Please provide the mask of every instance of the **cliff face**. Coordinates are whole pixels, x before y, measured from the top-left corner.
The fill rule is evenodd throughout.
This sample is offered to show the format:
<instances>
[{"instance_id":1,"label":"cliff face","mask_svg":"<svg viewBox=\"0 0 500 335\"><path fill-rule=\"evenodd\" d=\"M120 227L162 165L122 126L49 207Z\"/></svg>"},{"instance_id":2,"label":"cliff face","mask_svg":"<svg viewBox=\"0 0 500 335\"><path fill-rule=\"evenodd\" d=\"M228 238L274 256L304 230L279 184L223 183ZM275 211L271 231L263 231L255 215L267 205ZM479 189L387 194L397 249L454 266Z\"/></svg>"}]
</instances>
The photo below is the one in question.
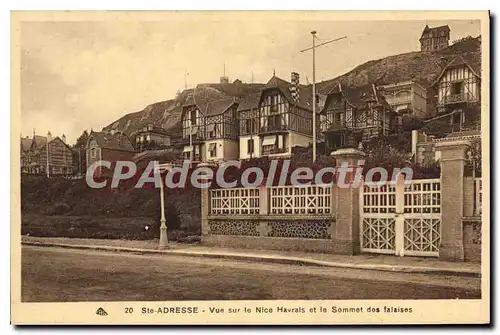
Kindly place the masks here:
<instances>
[{"instance_id":1,"label":"cliff face","mask_svg":"<svg viewBox=\"0 0 500 335\"><path fill-rule=\"evenodd\" d=\"M370 83L382 85L412 80L417 81L426 87L432 84L446 65L458 55L466 54L473 57L467 58L480 63L481 37L468 37L458 41L447 48L434 52L414 52L391 56L376 60L369 61L338 77L317 84L318 94L328 94L340 81L344 85L357 87ZM116 129L121 130L129 135L150 123L164 128L174 135L179 135L181 128L181 118L182 106L193 93L201 98L220 99L231 97L238 99L252 93L258 92L266 84L245 84L237 80L233 83L223 84L200 84L194 89L185 90L174 99L154 103L135 113L127 114L104 128L104 130ZM300 89L311 89L310 85L304 86Z\"/></svg>"},{"instance_id":2,"label":"cliff face","mask_svg":"<svg viewBox=\"0 0 500 335\"><path fill-rule=\"evenodd\" d=\"M434 52L413 52L386 57L378 60L369 61L338 77L317 84L318 93L327 94L340 82L344 85L357 87L372 82L378 85L383 85L407 81L417 81L425 87L431 86L441 72L443 68L457 56L467 54L473 54L467 58L480 63L481 37L468 37L458 41L447 48Z\"/></svg>"}]
</instances>

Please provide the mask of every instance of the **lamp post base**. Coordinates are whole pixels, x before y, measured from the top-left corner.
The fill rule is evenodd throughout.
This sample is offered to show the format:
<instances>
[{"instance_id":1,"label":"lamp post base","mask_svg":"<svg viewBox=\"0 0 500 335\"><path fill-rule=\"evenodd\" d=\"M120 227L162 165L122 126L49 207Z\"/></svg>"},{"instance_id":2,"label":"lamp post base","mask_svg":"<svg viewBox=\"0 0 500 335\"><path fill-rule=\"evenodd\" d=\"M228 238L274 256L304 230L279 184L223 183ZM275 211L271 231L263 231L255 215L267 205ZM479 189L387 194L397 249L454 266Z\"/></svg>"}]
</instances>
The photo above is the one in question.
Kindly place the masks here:
<instances>
[{"instance_id":1,"label":"lamp post base","mask_svg":"<svg viewBox=\"0 0 500 335\"><path fill-rule=\"evenodd\" d=\"M168 240L167 227L160 227L160 240L158 248L159 250L168 249Z\"/></svg>"}]
</instances>

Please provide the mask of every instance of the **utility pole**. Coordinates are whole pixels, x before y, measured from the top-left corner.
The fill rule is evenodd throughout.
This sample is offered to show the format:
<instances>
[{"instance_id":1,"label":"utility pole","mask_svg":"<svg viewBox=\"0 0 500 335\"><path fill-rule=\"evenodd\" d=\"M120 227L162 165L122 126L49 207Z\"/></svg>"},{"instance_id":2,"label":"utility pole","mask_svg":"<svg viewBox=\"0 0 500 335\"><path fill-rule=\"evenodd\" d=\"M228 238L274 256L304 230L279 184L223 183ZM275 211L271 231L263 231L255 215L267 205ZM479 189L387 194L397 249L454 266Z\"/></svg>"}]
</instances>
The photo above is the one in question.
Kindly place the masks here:
<instances>
[{"instance_id":1,"label":"utility pole","mask_svg":"<svg viewBox=\"0 0 500 335\"><path fill-rule=\"evenodd\" d=\"M187 69L185 69L184 76L184 89L187 90L187 77L189 74L187 71Z\"/></svg>"},{"instance_id":2,"label":"utility pole","mask_svg":"<svg viewBox=\"0 0 500 335\"><path fill-rule=\"evenodd\" d=\"M46 148L46 154L47 158L46 163L46 170L47 178L50 178L49 167L49 150L48 141L47 139Z\"/></svg>"},{"instance_id":3,"label":"utility pole","mask_svg":"<svg viewBox=\"0 0 500 335\"><path fill-rule=\"evenodd\" d=\"M317 31L311 31L312 39L312 47L301 50L300 52L304 52L312 49L312 54L313 58L312 62L313 72L312 94L313 116L313 162L317 161L316 160L316 140L317 136L316 131L316 91L315 68L315 49L318 47L337 41L347 38L347 36L345 36L324 42L316 45L315 41Z\"/></svg>"}]
</instances>

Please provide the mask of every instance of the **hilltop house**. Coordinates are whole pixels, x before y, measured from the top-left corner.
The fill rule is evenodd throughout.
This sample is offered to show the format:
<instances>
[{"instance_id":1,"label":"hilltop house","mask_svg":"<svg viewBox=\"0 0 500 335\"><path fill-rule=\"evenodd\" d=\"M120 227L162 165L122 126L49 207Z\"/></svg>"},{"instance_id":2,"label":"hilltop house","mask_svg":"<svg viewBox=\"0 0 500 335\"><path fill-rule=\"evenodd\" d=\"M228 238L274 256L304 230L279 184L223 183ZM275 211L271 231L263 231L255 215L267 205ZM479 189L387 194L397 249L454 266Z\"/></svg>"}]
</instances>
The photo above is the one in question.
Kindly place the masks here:
<instances>
[{"instance_id":1,"label":"hilltop house","mask_svg":"<svg viewBox=\"0 0 500 335\"><path fill-rule=\"evenodd\" d=\"M171 137L169 133L161 127L154 126L153 124L149 124L133 134L135 146L137 152L141 152L149 150L153 150L164 149L171 145Z\"/></svg>"},{"instance_id":2,"label":"hilltop house","mask_svg":"<svg viewBox=\"0 0 500 335\"><path fill-rule=\"evenodd\" d=\"M99 132L91 131L86 146L86 155L87 167L97 161L102 160L108 161L112 163L112 165L118 161L132 160L135 151L127 135L119 131L103 132ZM96 176L106 175L113 171L99 167L98 167L95 173Z\"/></svg>"},{"instance_id":3,"label":"hilltop house","mask_svg":"<svg viewBox=\"0 0 500 335\"><path fill-rule=\"evenodd\" d=\"M312 100L310 91L300 92L299 73L291 72L291 83L275 76L270 79L260 93L249 95L238 107L239 129L240 134L239 143L240 159L245 159L266 156L282 156L291 155L292 148L296 146L306 147L312 143Z\"/></svg>"},{"instance_id":4,"label":"hilltop house","mask_svg":"<svg viewBox=\"0 0 500 335\"><path fill-rule=\"evenodd\" d=\"M401 118L398 113L394 112L384 98L373 84L370 84L359 87L343 87L340 83L338 87L334 88L328 95L323 108L321 112L322 116L321 131L325 134L326 147L331 151L346 145L352 145L356 146L361 142L367 141L372 138L384 135L389 135L396 132L397 128L401 123Z\"/></svg>"},{"instance_id":5,"label":"hilltop house","mask_svg":"<svg viewBox=\"0 0 500 335\"><path fill-rule=\"evenodd\" d=\"M421 51L427 52L436 51L448 47L449 43L450 35L450 29L448 25L438 26L439 27L430 28L427 24L424 29L420 38L421 47Z\"/></svg>"},{"instance_id":6,"label":"hilltop house","mask_svg":"<svg viewBox=\"0 0 500 335\"><path fill-rule=\"evenodd\" d=\"M66 137L64 134L60 137L53 138L49 130L46 137L33 134L32 138L26 137L21 139L21 173L32 174L57 175L71 175L73 172L73 152L70 146L66 142Z\"/></svg>"}]
</instances>

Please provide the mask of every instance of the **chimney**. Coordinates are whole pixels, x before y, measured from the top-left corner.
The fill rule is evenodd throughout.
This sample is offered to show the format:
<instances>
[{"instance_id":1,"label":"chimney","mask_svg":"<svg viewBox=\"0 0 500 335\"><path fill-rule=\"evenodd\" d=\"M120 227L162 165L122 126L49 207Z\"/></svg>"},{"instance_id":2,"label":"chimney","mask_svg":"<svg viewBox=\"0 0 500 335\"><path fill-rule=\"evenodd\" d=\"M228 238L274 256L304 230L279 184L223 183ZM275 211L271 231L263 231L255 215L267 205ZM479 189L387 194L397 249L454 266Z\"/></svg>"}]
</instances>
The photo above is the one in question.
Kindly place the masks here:
<instances>
[{"instance_id":1,"label":"chimney","mask_svg":"<svg viewBox=\"0 0 500 335\"><path fill-rule=\"evenodd\" d=\"M47 136L47 142L53 141L52 140L52 135L50 131L48 131Z\"/></svg>"},{"instance_id":2,"label":"chimney","mask_svg":"<svg viewBox=\"0 0 500 335\"><path fill-rule=\"evenodd\" d=\"M65 134L62 134L61 138L64 143L66 143L66 138Z\"/></svg>"},{"instance_id":3,"label":"chimney","mask_svg":"<svg viewBox=\"0 0 500 335\"><path fill-rule=\"evenodd\" d=\"M300 97L299 90L299 85L300 83L299 78L299 74L296 72L292 72L291 75L291 83L290 90L292 98L294 101L298 102Z\"/></svg>"}]
</instances>

